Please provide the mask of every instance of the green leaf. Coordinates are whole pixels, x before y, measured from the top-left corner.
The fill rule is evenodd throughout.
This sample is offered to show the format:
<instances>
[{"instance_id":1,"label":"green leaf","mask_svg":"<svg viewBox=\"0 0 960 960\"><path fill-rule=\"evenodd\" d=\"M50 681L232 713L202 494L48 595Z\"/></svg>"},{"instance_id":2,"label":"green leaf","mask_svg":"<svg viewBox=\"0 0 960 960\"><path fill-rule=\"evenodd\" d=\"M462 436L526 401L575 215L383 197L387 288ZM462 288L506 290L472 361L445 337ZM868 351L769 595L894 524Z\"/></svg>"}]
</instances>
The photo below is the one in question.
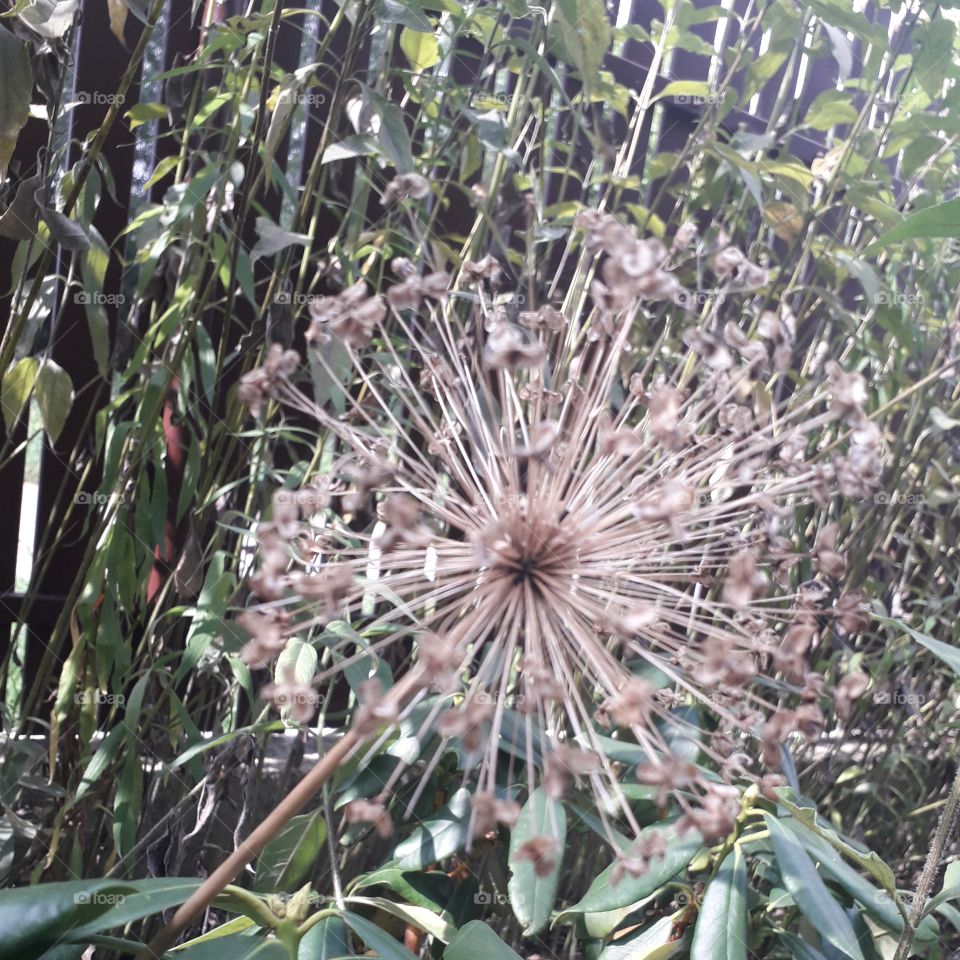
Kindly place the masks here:
<instances>
[{"instance_id":1,"label":"green leaf","mask_svg":"<svg viewBox=\"0 0 960 960\"><path fill-rule=\"evenodd\" d=\"M242 934L233 934L212 940L204 941L169 954L178 960L254 960L290 960L290 952L281 941L273 937L251 936Z\"/></svg>"},{"instance_id":2,"label":"green leaf","mask_svg":"<svg viewBox=\"0 0 960 960\"><path fill-rule=\"evenodd\" d=\"M510 836L509 865L512 873L509 883L509 897L514 914L524 927L524 935L530 936L542 930L548 922L556 897L566 838L566 814L562 803L548 795L544 788L540 786L529 798L522 809ZM554 846L549 855L550 869L542 876L538 874L537 866L528 859L520 859L521 847L535 837L547 837L554 841Z\"/></svg>"},{"instance_id":3,"label":"green leaf","mask_svg":"<svg viewBox=\"0 0 960 960\"><path fill-rule=\"evenodd\" d=\"M372 922L353 913L345 912L342 917L346 923L363 941L368 948L375 951L376 955L381 960L416 960L413 954Z\"/></svg>"},{"instance_id":4,"label":"green leaf","mask_svg":"<svg viewBox=\"0 0 960 960\"><path fill-rule=\"evenodd\" d=\"M270 256L294 244L309 246L312 238L304 234L295 233L284 230L266 217L261 216L256 218L256 228L259 239L251 252L251 263L264 256Z\"/></svg>"},{"instance_id":5,"label":"green leaf","mask_svg":"<svg viewBox=\"0 0 960 960\"><path fill-rule=\"evenodd\" d=\"M779 803L807 828L825 840L835 849L855 862L873 876L886 891L895 891L896 880L892 870L874 851L860 851L842 838L831 828L823 825L812 807L808 805L802 805L790 798L790 788L780 788L778 795Z\"/></svg>"},{"instance_id":6,"label":"green leaf","mask_svg":"<svg viewBox=\"0 0 960 960\"><path fill-rule=\"evenodd\" d=\"M18 186L13 201L0 217L0 236L15 240L30 240L36 235L39 219L39 207L36 200L36 193L42 188L42 178L38 175L21 182ZM4 175L0 169L0 179Z\"/></svg>"},{"instance_id":7,"label":"green leaf","mask_svg":"<svg viewBox=\"0 0 960 960\"><path fill-rule=\"evenodd\" d=\"M588 95L596 82L612 39L612 31L603 0L564 0L560 5L557 15L549 26L548 41L552 51L576 68Z\"/></svg>"},{"instance_id":8,"label":"green leaf","mask_svg":"<svg viewBox=\"0 0 960 960\"><path fill-rule=\"evenodd\" d=\"M163 103L150 102L136 104L127 111L126 116L131 130L155 120L167 119L168 113L167 107ZM167 160L174 160L170 167L176 166L176 158L167 158Z\"/></svg>"},{"instance_id":9,"label":"green leaf","mask_svg":"<svg viewBox=\"0 0 960 960\"><path fill-rule=\"evenodd\" d=\"M337 916L329 916L315 923L302 938L299 944L297 960L332 960L349 955L350 951L347 928L342 918Z\"/></svg>"},{"instance_id":10,"label":"green leaf","mask_svg":"<svg viewBox=\"0 0 960 960\"><path fill-rule=\"evenodd\" d=\"M913 75L925 92L932 98L939 96L944 82L956 72L953 62L953 49L955 34L955 23L941 16L937 16L916 31L916 44L913 61Z\"/></svg>"},{"instance_id":11,"label":"green leaf","mask_svg":"<svg viewBox=\"0 0 960 960\"><path fill-rule=\"evenodd\" d=\"M842 886L855 899L882 925L898 936L904 928L904 918L890 893L875 886L864 878L852 867L842 860L839 854L820 836L815 833L805 824L795 819L786 819L783 824L806 848L816 862L820 871ZM931 940L937 936L938 930L936 922L929 918L922 923L917 931L917 940Z\"/></svg>"},{"instance_id":12,"label":"green leaf","mask_svg":"<svg viewBox=\"0 0 960 960\"><path fill-rule=\"evenodd\" d=\"M450 856L463 848L468 840L471 795L467 789L463 788L454 793L447 805L439 810L437 816L423 823L406 839L397 846L394 853L398 866L404 869L419 869Z\"/></svg>"},{"instance_id":13,"label":"green leaf","mask_svg":"<svg viewBox=\"0 0 960 960\"><path fill-rule=\"evenodd\" d=\"M854 929L845 912L833 897L818 873L813 862L795 837L781 826L775 817L763 814L769 832L784 885L801 911L823 938L851 960L864 960Z\"/></svg>"},{"instance_id":14,"label":"green leaf","mask_svg":"<svg viewBox=\"0 0 960 960\"><path fill-rule=\"evenodd\" d=\"M430 909L424 907L398 903L385 898L373 897L354 897L348 897L348 903L365 905L377 908L402 920L407 924L417 928L445 943L449 942L457 933L456 927L447 922Z\"/></svg>"},{"instance_id":15,"label":"green leaf","mask_svg":"<svg viewBox=\"0 0 960 960\"><path fill-rule=\"evenodd\" d=\"M321 164L329 163L337 160L369 155L379 152L380 144L377 138L371 135L353 135L338 143L332 144L325 149L321 160Z\"/></svg>"},{"instance_id":16,"label":"green leaf","mask_svg":"<svg viewBox=\"0 0 960 960\"><path fill-rule=\"evenodd\" d=\"M733 852L726 856L706 890L696 924L690 955L691 960L746 960L747 914L746 906L747 876L745 860L739 848L734 848Z\"/></svg>"},{"instance_id":17,"label":"green leaf","mask_svg":"<svg viewBox=\"0 0 960 960\"><path fill-rule=\"evenodd\" d=\"M411 139L406 127L402 111L398 106L390 102L371 88L361 85L361 88L368 103L379 119L380 125L377 135L385 156L393 163L399 173L413 172L414 168Z\"/></svg>"},{"instance_id":18,"label":"green leaf","mask_svg":"<svg viewBox=\"0 0 960 960\"><path fill-rule=\"evenodd\" d=\"M438 63L441 59L438 44L436 38L432 32L422 32L406 28L401 31L400 40L400 47L410 63L415 73L421 73Z\"/></svg>"},{"instance_id":19,"label":"green leaf","mask_svg":"<svg viewBox=\"0 0 960 960\"><path fill-rule=\"evenodd\" d=\"M40 367L39 359L32 357L24 357L6 372L0 385L0 405L2 409L3 420L8 434L11 433L35 385Z\"/></svg>"},{"instance_id":20,"label":"green leaf","mask_svg":"<svg viewBox=\"0 0 960 960\"><path fill-rule=\"evenodd\" d=\"M692 861L702 847L702 837L694 831L681 836L677 834L675 826L654 825L643 829L641 838L656 833L662 833L666 844L666 849L663 857L650 859L645 872L635 877L628 873L619 878L619 882L614 883L612 876L617 865L613 863L594 880L583 899L569 910L581 913L603 913L631 904L643 899L677 874Z\"/></svg>"},{"instance_id":21,"label":"green leaf","mask_svg":"<svg viewBox=\"0 0 960 960\"><path fill-rule=\"evenodd\" d=\"M465 924L443 952L443 960L521 960L518 954L501 941L488 925L478 919Z\"/></svg>"},{"instance_id":22,"label":"green leaf","mask_svg":"<svg viewBox=\"0 0 960 960\"><path fill-rule=\"evenodd\" d=\"M683 939L675 939L676 916L667 916L645 928L635 935L615 940L608 945L599 956L598 960L668 960L684 949Z\"/></svg>"},{"instance_id":23,"label":"green leaf","mask_svg":"<svg viewBox=\"0 0 960 960\"><path fill-rule=\"evenodd\" d=\"M425 872L419 871L406 871L388 866L354 880L353 889L363 889L380 885L386 886L409 903L424 907L436 913L442 913L454 893L453 881L445 873L438 871Z\"/></svg>"},{"instance_id":24,"label":"green leaf","mask_svg":"<svg viewBox=\"0 0 960 960\"><path fill-rule=\"evenodd\" d=\"M45 429L52 443L56 441L62 430L73 403L74 395L73 386L69 376L61 367L51 360L47 359L41 365L36 383L36 397Z\"/></svg>"},{"instance_id":25,"label":"green leaf","mask_svg":"<svg viewBox=\"0 0 960 960\"><path fill-rule=\"evenodd\" d=\"M327 834L327 825L319 809L313 813L293 817L273 839L269 841L257 860L256 873L254 884L255 889L265 892L293 892L302 885L320 856Z\"/></svg>"},{"instance_id":26,"label":"green leaf","mask_svg":"<svg viewBox=\"0 0 960 960\"><path fill-rule=\"evenodd\" d=\"M54 240L65 250L72 252L84 252L90 248L90 241L85 231L81 225L64 214L52 208L44 207L41 210L41 217L47 225Z\"/></svg>"},{"instance_id":27,"label":"green leaf","mask_svg":"<svg viewBox=\"0 0 960 960\"><path fill-rule=\"evenodd\" d=\"M8 956L34 957L59 942L67 935L83 939L94 933L122 926L129 922L184 902L199 885L197 880L181 878L161 878L131 882L108 880L86 880L35 885L0 892L0 940Z\"/></svg>"},{"instance_id":28,"label":"green leaf","mask_svg":"<svg viewBox=\"0 0 960 960\"><path fill-rule=\"evenodd\" d=\"M20 131L29 118L33 81L33 74L28 45L7 29L0 26L0 180L4 177Z\"/></svg>"},{"instance_id":29,"label":"green leaf","mask_svg":"<svg viewBox=\"0 0 960 960\"><path fill-rule=\"evenodd\" d=\"M927 239L960 237L960 197L923 209L907 217L894 227L884 233L864 251L864 256L871 256L887 246L901 241L919 238Z\"/></svg>"},{"instance_id":30,"label":"green leaf","mask_svg":"<svg viewBox=\"0 0 960 960\"><path fill-rule=\"evenodd\" d=\"M877 615L875 619L889 624L907 633L910 637L933 653L950 667L960 677L960 648L955 647L936 640L926 634L916 630L896 619Z\"/></svg>"}]
</instances>

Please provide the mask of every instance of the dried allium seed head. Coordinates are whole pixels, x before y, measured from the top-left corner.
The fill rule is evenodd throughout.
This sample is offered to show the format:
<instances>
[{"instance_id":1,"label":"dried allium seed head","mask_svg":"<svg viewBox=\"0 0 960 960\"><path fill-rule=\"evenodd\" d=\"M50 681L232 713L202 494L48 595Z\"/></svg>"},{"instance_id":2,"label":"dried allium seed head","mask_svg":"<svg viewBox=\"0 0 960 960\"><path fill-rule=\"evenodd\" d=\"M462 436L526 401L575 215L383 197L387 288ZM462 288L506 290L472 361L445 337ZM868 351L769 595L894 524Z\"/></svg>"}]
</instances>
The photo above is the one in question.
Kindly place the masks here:
<instances>
[{"instance_id":1,"label":"dried allium seed head","mask_svg":"<svg viewBox=\"0 0 960 960\"><path fill-rule=\"evenodd\" d=\"M773 409L754 383L772 352L793 342L789 310L761 317L757 342L729 324L720 343L698 330L690 338L703 360L671 351L635 358L634 319L649 298L680 296L665 248L605 214L585 212L576 217L588 251L599 254L593 308L584 307L582 287L556 306L523 312L517 325L486 301L482 282L496 275L490 257L463 269L477 296L445 297L450 277L398 262L385 302L360 282L310 308L314 364L344 385L342 414L315 403L289 379L289 358L278 355L243 388L253 401L269 395L317 419L333 457L317 512L280 502L258 536L262 560L253 584L267 605L244 616L252 638L244 655L260 665L275 657L290 636L325 628L334 617L351 624L330 646L334 673L371 656L387 659L397 682L386 692L372 679L360 689L354 729L369 738L400 719L415 726L411 737L435 764L451 738L461 742L477 789L474 826L487 829L504 820L489 799L509 748L517 783L544 787L553 797L578 788L592 791L604 822L642 838L622 860L622 871L642 870L659 842L643 834L601 730L640 747L648 761L641 773L660 801L681 806L685 826L710 836L726 832L737 813L734 795L671 752L671 744L694 735L679 708L695 702L715 715L718 738L703 737L702 753L726 781L740 780L756 747L768 769L778 769L781 748L792 736L819 737L829 690L823 696L807 662L823 624L833 616L842 630L863 629L860 600L842 598L830 607L831 588L820 580L797 585L790 522L802 502L828 503L836 487L867 491L879 475L881 437L862 414L864 385L831 367L828 372L835 409L851 424L845 452L818 461L819 426L830 421L803 388ZM731 290L765 283L764 271L728 246L714 263ZM835 541L825 527L813 553L827 576L842 571ZM352 372L333 371L323 343L332 336L346 343ZM393 192L424 196L430 185L404 181ZM660 691L632 671L635 667L667 679ZM543 760L520 771L520 754ZM852 698L856 686L849 680L839 696Z\"/></svg>"}]
</instances>

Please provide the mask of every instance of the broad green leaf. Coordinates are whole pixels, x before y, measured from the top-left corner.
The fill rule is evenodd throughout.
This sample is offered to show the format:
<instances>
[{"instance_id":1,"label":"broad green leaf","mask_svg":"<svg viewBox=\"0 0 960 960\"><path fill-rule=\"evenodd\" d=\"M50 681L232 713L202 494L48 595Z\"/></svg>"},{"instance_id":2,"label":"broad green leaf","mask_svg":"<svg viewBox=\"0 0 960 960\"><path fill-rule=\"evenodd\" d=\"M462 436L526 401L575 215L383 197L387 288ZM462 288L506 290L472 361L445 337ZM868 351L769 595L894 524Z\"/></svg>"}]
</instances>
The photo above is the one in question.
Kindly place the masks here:
<instances>
[{"instance_id":1,"label":"broad green leaf","mask_svg":"<svg viewBox=\"0 0 960 960\"><path fill-rule=\"evenodd\" d=\"M550 24L548 38L551 50L577 69L585 89L589 93L596 82L612 39L612 31L603 0L566 0L560 3L558 13Z\"/></svg>"},{"instance_id":2,"label":"broad green leaf","mask_svg":"<svg viewBox=\"0 0 960 960\"><path fill-rule=\"evenodd\" d=\"M822 838L796 819L783 820L783 826L795 835L815 860L819 870L844 888L882 925L899 936L904 926L904 919L891 894L873 885L842 859L839 854ZM920 925L916 935L918 940L931 940L938 935L937 923L929 918Z\"/></svg>"},{"instance_id":3,"label":"broad green leaf","mask_svg":"<svg viewBox=\"0 0 960 960\"><path fill-rule=\"evenodd\" d=\"M47 948L52 947L68 934L81 937L123 925L133 920L184 902L199 885L199 881L183 878L163 878L134 881L90 880L51 883L0 891L0 941L7 956L38 956Z\"/></svg>"},{"instance_id":4,"label":"broad green leaf","mask_svg":"<svg viewBox=\"0 0 960 960\"><path fill-rule=\"evenodd\" d=\"M382 960L416 960L413 954L387 933L370 921L353 913L345 912L343 918L345 922L364 943L371 950Z\"/></svg>"},{"instance_id":5,"label":"broad green leaf","mask_svg":"<svg viewBox=\"0 0 960 960\"><path fill-rule=\"evenodd\" d=\"M400 42L401 49L411 65L415 73L421 73L438 63L441 59L438 44L436 38L432 32L422 32L406 28L401 31Z\"/></svg>"},{"instance_id":6,"label":"broad green leaf","mask_svg":"<svg viewBox=\"0 0 960 960\"><path fill-rule=\"evenodd\" d=\"M746 863L739 848L735 848L724 859L714 877L708 885L699 911L690 953L691 960L746 960L747 914L746 904L747 884Z\"/></svg>"},{"instance_id":7,"label":"broad green leaf","mask_svg":"<svg viewBox=\"0 0 960 960\"><path fill-rule=\"evenodd\" d=\"M349 955L350 951L347 928L342 918L338 916L329 916L315 923L302 938L299 944L297 960L332 960Z\"/></svg>"},{"instance_id":8,"label":"broad green leaf","mask_svg":"<svg viewBox=\"0 0 960 960\"><path fill-rule=\"evenodd\" d=\"M408 902L425 908L439 914L445 909L455 891L453 880L441 871L424 872L420 871L406 871L388 866L359 878L354 883L351 889L358 890L382 885L387 887Z\"/></svg>"},{"instance_id":9,"label":"broad green leaf","mask_svg":"<svg viewBox=\"0 0 960 960\"><path fill-rule=\"evenodd\" d=\"M137 104L127 111L126 116L131 130L154 120L166 119L168 115L168 109L163 103L150 102ZM173 160L173 164L168 164L168 169L175 167L177 158L164 158L168 161Z\"/></svg>"},{"instance_id":10,"label":"broad green leaf","mask_svg":"<svg viewBox=\"0 0 960 960\"><path fill-rule=\"evenodd\" d=\"M65 250L79 253L89 250L91 243L83 227L76 221L70 219L67 215L50 207L41 207L41 217L47 225L54 240Z\"/></svg>"},{"instance_id":11,"label":"broad green leaf","mask_svg":"<svg viewBox=\"0 0 960 960\"><path fill-rule=\"evenodd\" d=\"M457 935L444 950L443 960L521 960L518 954L505 944L500 939L488 925L479 920L474 920L463 926Z\"/></svg>"},{"instance_id":12,"label":"broad green leaf","mask_svg":"<svg viewBox=\"0 0 960 960\"><path fill-rule=\"evenodd\" d=\"M611 942L601 953L598 960L668 960L685 949L684 939L675 939L675 916L668 916L661 919L647 927L639 933Z\"/></svg>"},{"instance_id":13,"label":"broad green leaf","mask_svg":"<svg viewBox=\"0 0 960 960\"><path fill-rule=\"evenodd\" d=\"M508 885L511 908L524 927L524 934L528 936L537 933L546 926L555 901L566 840L566 814L562 803L548 795L544 788L540 786L528 799L510 833L509 864L512 874ZM547 837L555 844L549 855L549 864L536 864L520 857L523 845L535 837ZM539 869L544 869L544 874L540 876Z\"/></svg>"},{"instance_id":14,"label":"broad green leaf","mask_svg":"<svg viewBox=\"0 0 960 960\"><path fill-rule=\"evenodd\" d=\"M199 942L180 951L173 952L170 956L183 960L260 960L290 960L290 953L281 941L273 937L253 936L241 934L233 934L209 941Z\"/></svg>"},{"instance_id":15,"label":"broad green leaf","mask_svg":"<svg viewBox=\"0 0 960 960\"><path fill-rule=\"evenodd\" d=\"M800 823L825 840L839 852L851 859L873 876L886 891L895 891L896 880L889 866L873 851L866 852L859 850L843 839L831 828L822 824L815 811L811 806L800 804L789 796L789 788L781 788L778 794L779 803L793 815Z\"/></svg>"},{"instance_id":16,"label":"broad green leaf","mask_svg":"<svg viewBox=\"0 0 960 960\"><path fill-rule=\"evenodd\" d=\"M37 401L45 429L52 443L57 440L64 426L73 403L74 395L73 385L67 372L51 360L47 359L42 362L37 378L35 389Z\"/></svg>"},{"instance_id":17,"label":"broad green leaf","mask_svg":"<svg viewBox=\"0 0 960 960\"><path fill-rule=\"evenodd\" d=\"M933 99L939 95L945 81L957 73L953 58L953 50L955 34L955 25L953 21L938 15L923 25L918 24L914 33L916 43L913 61L913 75L925 92Z\"/></svg>"},{"instance_id":18,"label":"broad green leaf","mask_svg":"<svg viewBox=\"0 0 960 960\"><path fill-rule=\"evenodd\" d=\"M694 831L679 836L674 825L654 825L643 829L641 838L657 832L662 834L666 844L666 851L662 857L651 859L643 873L636 877L627 872L614 883L613 876L617 864L613 863L596 878L581 901L571 908L572 912L587 913L600 913L615 910L643 899L677 874L691 862L702 847L702 837Z\"/></svg>"},{"instance_id":19,"label":"broad green leaf","mask_svg":"<svg viewBox=\"0 0 960 960\"><path fill-rule=\"evenodd\" d=\"M897 225L885 232L864 251L864 256L871 256L887 246L901 241L919 238L927 239L960 237L960 198L954 198L921 210L907 217Z\"/></svg>"},{"instance_id":20,"label":"broad green leaf","mask_svg":"<svg viewBox=\"0 0 960 960\"><path fill-rule=\"evenodd\" d=\"M826 941L851 960L864 960L855 932L847 915L834 898L818 873L814 864L795 836L782 827L776 818L765 813L764 817L776 855L776 861L786 888L803 914Z\"/></svg>"},{"instance_id":21,"label":"broad green leaf","mask_svg":"<svg viewBox=\"0 0 960 960\"><path fill-rule=\"evenodd\" d=\"M0 180L5 176L8 163L13 153L19 133L29 118L33 80L33 74L28 46L5 27L0 27Z\"/></svg>"},{"instance_id":22,"label":"broad green leaf","mask_svg":"<svg viewBox=\"0 0 960 960\"><path fill-rule=\"evenodd\" d=\"M313 813L294 816L266 846L257 859L254 888L263 892L294 892L303 884L320 856L327 836L327 825L319 809Z\"/></svg>"},{"instance_id":23,"label":"broad green leaf","mask_svg":"<svg viewBox=\"0 0 960 960\"><path fill-rule=\"evenodd\" d=\"M461 850L467 842L471 804L471 794L463 787L453 795L447 805L441 809L435 817L423 823L406 839L397 846L394 853L398 866L405 869L421 869L429 864L443 859Z\"/></svg>"},{"instance_id":24,"label":"broad green leaf","mask_svg":"<svg viewBox=\"0 0 960 960\"><path fill-rule=\"evenodd\" d=\"M413 172L414 167L411 138L405 124L403 113L397 105L388 101L381 95L372 89L361 85L365 97L379 120L378 140L386 157L393 163L399 173Z\"/></svg>"},{"instance_id":25,"label":"broad green leaf","mask_svg":"<svg viewBox=\"0 0 960 960\"><path fill-rule=\"evenodd\" d=\"M24 357L6 372L0 386L0 405L2 409L3 419L7 432L11 433L35 385L40 367L40 361L34 357Z\"/></svg>"},{"instance_id":26,"label":"broad green leaf","mask_svg":"<svg viewBox=\"0 0 960 960\"><path fill-rule=\"evenodd\" d=\"M424 907L400 903L385 898L373 897L354 897L347 898L347 903L364 905L377 908L402 920L407 924L423 931L445 943L449 942L457 933L456 927L444 920L433 911Z\"/></svg>"}]
</instances>

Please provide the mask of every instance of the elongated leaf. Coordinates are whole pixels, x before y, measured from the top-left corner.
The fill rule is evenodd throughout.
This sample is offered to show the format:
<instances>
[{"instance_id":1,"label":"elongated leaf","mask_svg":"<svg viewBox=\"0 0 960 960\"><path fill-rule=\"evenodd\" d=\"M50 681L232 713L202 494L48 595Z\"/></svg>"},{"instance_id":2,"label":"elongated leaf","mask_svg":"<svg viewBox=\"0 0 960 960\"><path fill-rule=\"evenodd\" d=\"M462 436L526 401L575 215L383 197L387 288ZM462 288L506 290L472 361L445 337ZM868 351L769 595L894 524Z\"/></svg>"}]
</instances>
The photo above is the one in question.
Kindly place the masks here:
<instances>
[{"instance_id":1,"label":"elongated leaf","mask_svg":"<svg viewBox=\"0 0 960 960\"><path fill-rule=\"evenodd\" d=\"M411 138L406 128L402 112L398 106L386 100L382 95L367 87L362 87L364 95L380 122L378 138L384 153L400 173L412 172L414 168Z\"/></svg>"},{"instance_id":2,"label":"elongated leaf","mask_svg":"<svg viewBox=\"0 0 960 960\"><path fill-rule=\"evenodd\" d=\"M864 256L871 256L887 246L901 241L919 238L927 239L955 237L960 237L960 198L956 198L923 209L907 217L903 221L884 233L864 251Z\"/></svg>"},{"instance_id":3,"label":"elongated leaf","mask_svg":"<svg viewBox=\"0 0 960 960\"><path fill-rule=\"evenodd\" d=\"M349 955L348 930L342 918L338 916L332 916L322 919L310 928L300 941L298 951L297 960L332 960Z\"/></svg>"},{"instance_id":4,"label":"elongated leaf","mask_svg":"<svg viewBox=\"0 0 960 960\"><path fill-rule=\"evenodd\" d=\"M655 833L662 833L667 847L664 856L650 860L644 873L634 877L628 872L615 883L613 877L617 864L613 863L594 880L583 899L570 910L583 913L602 913L635 903L647 896L669 880L692 861L702 846L702 839L698 833L692 832L679 836L674 826L653 825L642 832L642 837Z\"/></svg>"},{"instance_id":5,"label":"elongated leaf","mask_svg":"<svg viewBox=\"0 0 960 960\"><path fill-rule=\"evenodd\" d=\"M294 816L267 845L257 859L255 888L263 892L294 892L304 882L320 855L327 835L327 825L319 810L313 813Z\"/></svg>"},{"instance_id":6,"label":"elongated leaf","mask_svg":"<svg viewBox=\"0 0 960 960\"><path fill-rule=\"evenodd\" d=\"M404 921L407 925L415 927L427 933L445 943L450 941L457 933L456 927L448 923L433 911L424 907L394 902L385 898L373 897L349 897L348 903L360 904L375 907Z\"/></svg>"},{"instance_id":7,"label":"elongated leaf","mask_svg":"<svg viewBox=\"0 0 960 960\"><path fill-rule=\"evenodd\" d=\"M14 149L19 132L28 121L33 83L33 74L28 46L5 27L0 27L0 180L5 175L7 166Z\"/></svg>"},{"instance_id":8,"label":"elongated leaf","mask_svg":"<svg viewBox=\"0 0 960 960\"><path fill-rule=\"evenodd\" d=\"M665 917L635 935L614 941L607 946L597 960L668 960L684 950L685 945L682 939L675 939L675 917Z\"/></svg>"},{"instance_id":9,"label":"elongated leaf","mask_svg":"<svg viewBox=\"0 0 960 960\"><path fill-rule=\"evenodd\" d=\"M50 359L43 361L38 374L35 388L37 401L45 429L51 441L55 442L61 433L73 403L74 395L73 385L68 373Z\"/></svg>"},{"instance_id":10,"label":"elongated leaf","mask_svg":"<svg viewBox=\"0 0 960 960\"><path fill-rule=\"evenodd\" d=\"M381 960L416 960L413 954L392 937L369 920L352 913L343 913L343 918L346 923L369 949L373 950Z\"/></svg>"},{"instance_id":11,"label":"elongated leaf","mask_svg":"<svg viewBox=\"0 0 960 960\"><path fill-rule=\"evenodd\" d=\"M818 873L813 862L795 837L781 826L775 817L765 814L764 817L776 855L777 863L786 889L790 893L800 910L825 940L852 960L864 960L855 932L845 912L833 897Z\"/></svg>"},{"instance_id":12,"label":"elongated leaf","mask_svg":"<svg viewBox=\"0 0 960 960\"><path fill-rule=\"evenodd\" d=\"M447 947L443 954L443 960L521 960L518 954L505 944L500 939L488 925L477 919L465 925Z\"/></svg>"},{"instance_id":13,"label":"elongated leaf","mask_svg":"<svg viewBox=\"0 0 960 960\"><path fill-rule=\"evenodd\" d=\"M955 647L937 640L924 633L920 632L896 619L883 616L876 616L875 619L889 624L907 633L910 637L933 653L950 667L960 677L960 648Z\"/></svg>"},{"instance_id":14,"label":"elongated leaf","mask_svg":"<svg viewBox=\"0 0 960 960\"><path fill-rule=\"evenodd\" d=\"M690 953L691 960L746 960L747 915L746 904L747 876L745 860L738 847L726 856L706 890L697 921Z\"/></svg>"},{"instance_id":15,"label":"elongated leaf","mask_svg":"<svg viewBox=\"0 0 960 960\"><path fill-rule=\"evenodd\" d=\"M35 385L40 367L39 359L32 357L24 357L6 372L0 386L0 405L2 409L3 420L8 433L12 431Z\"/></svg>"},{"instance_id":16,"label":"elongated leaf","mask_svg":"<svg viewBox=\"0 0 960 960\"><path fill-rule=\"evenodd\" d=\"M820 871L842 886L882 925L897 935L903 931L904 919L890 894L872 884L846 863L828 843L802 823L794 819L784 820L783 826L795 835L808 851L816 862ZM931 940L938 935L938 927L934 919L928 917L921 923L916 935L918 940Z\"/></svg>"},{"instance_id":17,"label":"elongated leaf","mask_svg":"<svg viewBox=\"0 0 960 960\"><path fill-rule=\"evenodd\" d=\"M529 936L542 930L547 924L556 896L566 838L566 815L562 802L551 798L542 787L532 793L524 806L511 832L509 856L509 863L512 874L509 883L509 894L512 910L524 927L524 934ZM548 855L546 863L535 863L522 857L523 846L535 837L548 837L555 845Z\"/></svg>"},{"instance_id":18,"label":"elongated leaf","mask_svg":"<svg viewBox=\"0 0 960 960\"><path fill-rule=\"evenodd\" d=\"M437 41L432 32L422 32L404 28L400 36L400 46L415 73L421 73L438 63L441 58Z\"/></svg>"},{"instance_id":19,"label":"elongated leaf","mask_svg":"<svg viewBox=\"0 0 960 960\"><path fill-rule=\"evenodd\" d=\"M451 798L447 805L439 811L437 816L423 823L405 840L397 846L394 852L399 867L406 869L419 869L452 855L464 847L468 838L470 810L470 792L461 788Z\"/></svg>"},{"instance_id":20,"label":"elongated leaf","mask_svg":"<svg viewBox=\"0 0 960 960\"><path fill-rule=\"evenodd\" d=\"M290 953L280 940L272 937L250 936L242 934L233 934L214 940L201 942L172 954L180 960L233 960L289 960Z\"/></svg>"}]
</instances>

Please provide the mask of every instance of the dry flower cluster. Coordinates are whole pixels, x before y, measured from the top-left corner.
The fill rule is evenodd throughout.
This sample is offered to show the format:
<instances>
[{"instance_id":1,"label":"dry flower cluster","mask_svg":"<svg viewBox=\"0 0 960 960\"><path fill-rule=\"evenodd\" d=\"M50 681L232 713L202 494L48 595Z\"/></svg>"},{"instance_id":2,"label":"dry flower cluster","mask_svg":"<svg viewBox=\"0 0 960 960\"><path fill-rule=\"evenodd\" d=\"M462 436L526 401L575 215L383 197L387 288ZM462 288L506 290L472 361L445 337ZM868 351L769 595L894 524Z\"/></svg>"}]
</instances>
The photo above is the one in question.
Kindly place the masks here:
<instances>
[{"instance_id":1,"label":"dry flower cluster","mask_svg":"<svg viewBox=\"0 0 960 960\"><path fill-rule=\"evenodd\" d=\"M862 379L830 364L825 392L798 390L778 408L764 382L789 366L793 321L786 309L757 317L755 336L732 322L720 332L691 328L684 337L688 353L636 356L630 338L648 300L688 301L669 259L694 237L690 228L668 249L607 215L587 212L576 223L585 232L584 261L598 264L598 278L569 292L565 302L511 315L489 292L501 268L493 257L463 264L457 281L442 271L421 275L408 259L393 261L397 281L381 298L360 281L314 306L308 335L318 364L333 376L325 346L335 337L354 365L343 416L318 406L294 384L288 354L275 347L265 368L247 376L240 394L256 414L267 396L313 417L337 447L327 469L303 490L276 493L271 521L259 526L260 562L250 587L261 602L244 613L248 662L263 667L279 654L290 636L311 637L332 620L347 620L368 639L329 634L318 684L372 653L413 679L404 698L371 679L361 689L354 723L368 742L417 709L421 785L452 740L470 757L475 834L515 821L518 804L493 793L506 755L512 775L529 790L541 785L554 797L586 784L606 829L641 832L622 785L633 778L650 788L657 804L679 806L680 828L712 839L729 833L740 810L738 782L761 776L767 792L778 782L782 746L793 736L817 739L832 713L844 716L869 683L860 673L844 677L834 688L808 664L825 630L860 631L867 622L860 597L836 594L832 581L845 571L836 525L791 530L807 503L872 492L879 473L880 435L862 412L867 393ZM389 804L401 767L377 799L359 802L348 815L390 834ZM715 270L747 287L763 281L741 252L728 248L715 261ZM617 872L639 873L661 851L649 835L620 855ZM808 537L817 580L791 584L798 557L792 544ZM635 745L643 761L630 767L608 757L609 737ZM706 734L675 708L678 695L709 714ZM552 840L534 837L525 853L541 868L551 863ZM820 435L847 428L846 440L820 455ZM417 183L393 188L390 201L418 195ZM303 691L280 685L272 689L301 702ZM698 761L676 745L696 741Z\"/></svg>"}]
</instances>

